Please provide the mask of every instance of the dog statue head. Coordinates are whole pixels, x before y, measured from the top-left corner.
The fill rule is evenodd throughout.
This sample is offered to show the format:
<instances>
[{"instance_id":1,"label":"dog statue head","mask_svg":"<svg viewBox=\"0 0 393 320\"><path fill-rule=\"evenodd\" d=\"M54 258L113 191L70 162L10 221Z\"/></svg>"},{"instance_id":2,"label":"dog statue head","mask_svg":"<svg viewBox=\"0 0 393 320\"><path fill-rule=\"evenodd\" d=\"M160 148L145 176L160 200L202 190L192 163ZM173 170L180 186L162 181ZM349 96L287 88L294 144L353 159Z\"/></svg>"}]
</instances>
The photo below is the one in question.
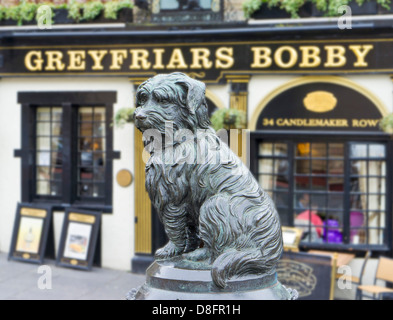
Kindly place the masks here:
<instances>
[{"instance_id":1,"label":"dog statue head","mask_svg":"<svg viewBox=\"0 0 393 320\"><path fill-rule=\"evenodd\" d=\"M206 129L210 128L210 123L205 96L205 87L204 83L191 78L184 74L179 72L168 74L159 74L141 84L138 88L136 94L136 102L137 108L134 113L134 118L136 127L143 132L148 129L157 129L164 135L166 122L172 122L174 130L181 129L190 129L193 133L197 129Z\"/></svg>"}]
</instances>

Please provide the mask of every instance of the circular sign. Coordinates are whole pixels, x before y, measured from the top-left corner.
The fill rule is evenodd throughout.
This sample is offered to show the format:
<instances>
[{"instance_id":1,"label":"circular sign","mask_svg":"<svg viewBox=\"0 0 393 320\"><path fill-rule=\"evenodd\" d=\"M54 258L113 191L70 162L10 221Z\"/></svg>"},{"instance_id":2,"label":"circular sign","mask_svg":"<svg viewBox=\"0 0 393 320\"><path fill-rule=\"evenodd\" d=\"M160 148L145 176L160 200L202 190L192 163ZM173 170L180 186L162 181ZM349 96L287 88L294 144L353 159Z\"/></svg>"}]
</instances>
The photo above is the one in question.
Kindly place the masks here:
<instances>
[{"instance_id":1,"label":"circular sign","mask_svg":"<svg viewBox=\"0 0 393 320\"><path fill-rule=\"evenodd\" d=\"M116 176L117 181L120 186L125 187L129 186L132 182L133 178L132 174L129 170L125 169L121 169L117 174L117 178Z\"/></svg>"}]
</instances>

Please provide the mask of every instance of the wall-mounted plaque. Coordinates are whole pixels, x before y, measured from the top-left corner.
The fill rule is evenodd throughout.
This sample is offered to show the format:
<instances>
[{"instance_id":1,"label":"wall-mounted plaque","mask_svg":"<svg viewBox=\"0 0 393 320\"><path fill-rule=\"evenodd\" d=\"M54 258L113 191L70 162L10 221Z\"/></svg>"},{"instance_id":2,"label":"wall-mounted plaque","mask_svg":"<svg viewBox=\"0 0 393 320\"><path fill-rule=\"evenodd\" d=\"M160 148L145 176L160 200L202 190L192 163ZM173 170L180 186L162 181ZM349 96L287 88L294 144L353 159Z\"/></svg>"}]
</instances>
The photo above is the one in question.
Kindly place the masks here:
<instances>
[{"instance_id":1,"label":"wall-mounted plaque","mask_svg":"<svg viewBox=\"0 0 393 320\"><path fill-rule=\"evenodd\" d=\"M50 206L18 203L16 213L13 232L9 254L9 259L35 263L41 264L43 261L46 248L47 239L52 216L52 207Z\"/></svg>"},{"instance_id":2,"label":"wall-mounted plaque","mask_svg":"<svg viewBox=\"0 0 393 320\"><path fill-rule=\"evenodd\" d=\"M132 183L133 179L133 177L130 171L126 169L121 169L117 174L116 179L119 185L123 187L127 187L128 186Z\"/></svg>"},{"instance_id":3,"label":"wall-mounted plaque","mask_svg":"<svg viewBox=\"0 0 393 320\"><path fill-rule=\"evenodd\" d=\"M101 219L101 212L88 211L71 208L67 208L65 212L63 225L56 263L60 266L69 267L80 269L91 270Z\"/></svg>"}]
</instances>

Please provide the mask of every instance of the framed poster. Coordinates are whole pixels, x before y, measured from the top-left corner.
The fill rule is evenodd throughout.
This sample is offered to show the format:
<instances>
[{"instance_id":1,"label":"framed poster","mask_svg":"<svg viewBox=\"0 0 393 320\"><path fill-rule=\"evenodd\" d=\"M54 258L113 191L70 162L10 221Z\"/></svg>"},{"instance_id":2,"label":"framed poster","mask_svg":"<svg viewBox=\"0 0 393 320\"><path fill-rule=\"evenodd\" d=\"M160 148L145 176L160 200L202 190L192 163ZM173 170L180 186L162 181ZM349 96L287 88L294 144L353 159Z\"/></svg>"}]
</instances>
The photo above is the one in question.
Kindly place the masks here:
<instances>
[{"instance_id":1,"label":"framed poster","mask_svg":"<svg viewBox=\"0 0 393 320\"><path fill-rule=\"evenodd\" d=\"M59 266L69 267L88 270L91 270L99 230L100 226L101 216L100 212L81 210L72 208L68 208L65 212L57 259L56 261Z\"/></svg>"},{"instance_id":2,"label":"framed poster","mask_svg":"<svg viewBox=\"0 0 393 320\"><path fill-rule=\"evenodd\" d=\"M289 251L299 251L299 243L301 239L302 233L302 229L297 228L293 227L282 227L282 232L283 240L284 250Z\"/></svg>"},{"instance_id":3,"label":"framed poster","mask_svg":"<svg viewBox=\"0 0 393 320\"><path fill-rule=\"evenodd\" d=\"M43 262L49 230L52 218L52 206L18 203L16 213L13 232L9 254L9 259L41 264Z\"/></svg>"}]
</instances>

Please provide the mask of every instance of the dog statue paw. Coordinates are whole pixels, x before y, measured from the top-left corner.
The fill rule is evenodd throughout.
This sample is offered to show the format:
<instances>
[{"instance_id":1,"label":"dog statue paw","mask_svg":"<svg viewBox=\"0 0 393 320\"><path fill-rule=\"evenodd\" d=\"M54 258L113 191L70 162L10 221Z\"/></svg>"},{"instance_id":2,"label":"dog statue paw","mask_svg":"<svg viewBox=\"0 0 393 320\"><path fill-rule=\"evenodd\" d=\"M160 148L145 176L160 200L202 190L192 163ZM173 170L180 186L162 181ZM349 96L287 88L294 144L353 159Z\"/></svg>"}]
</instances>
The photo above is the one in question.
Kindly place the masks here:
<instances>
[{"instance_id":1,"label":"dog statue paw","mask_svg":"<svg viewBox=\"0 0 393 320\"><path fill-rule=\"evenodd\" d=\"M192 261L208 260L212 279L217 288L225 288L229 279L247 276L274 275L275 267L282 253L282 238L280 221L273 202L267 193L263 191L249 170L227 145L220 140L210 123L205 95L205 85L201 82L191 78L182 73L175 73L158 75L141 84L136 93L137 108L134 114L135 125L143 133L146 149L151 155L146 165L146 188L164 226L170 243L156 252L156 259L170 259L174 257Z\"/></svg>"},{"instance_id":2,"label":"dog statue paw","mask_svg":"<svg viewBox=\"0 0 393 320\"><path fill-rule=\"evenodd\" d=\"M182 254L183 250L182 249L177 247L170 241L164 246L164 247L157 250L155 254L155 259L160 260L171 258L175 257Z\"/></svg>"}]
</instances>

